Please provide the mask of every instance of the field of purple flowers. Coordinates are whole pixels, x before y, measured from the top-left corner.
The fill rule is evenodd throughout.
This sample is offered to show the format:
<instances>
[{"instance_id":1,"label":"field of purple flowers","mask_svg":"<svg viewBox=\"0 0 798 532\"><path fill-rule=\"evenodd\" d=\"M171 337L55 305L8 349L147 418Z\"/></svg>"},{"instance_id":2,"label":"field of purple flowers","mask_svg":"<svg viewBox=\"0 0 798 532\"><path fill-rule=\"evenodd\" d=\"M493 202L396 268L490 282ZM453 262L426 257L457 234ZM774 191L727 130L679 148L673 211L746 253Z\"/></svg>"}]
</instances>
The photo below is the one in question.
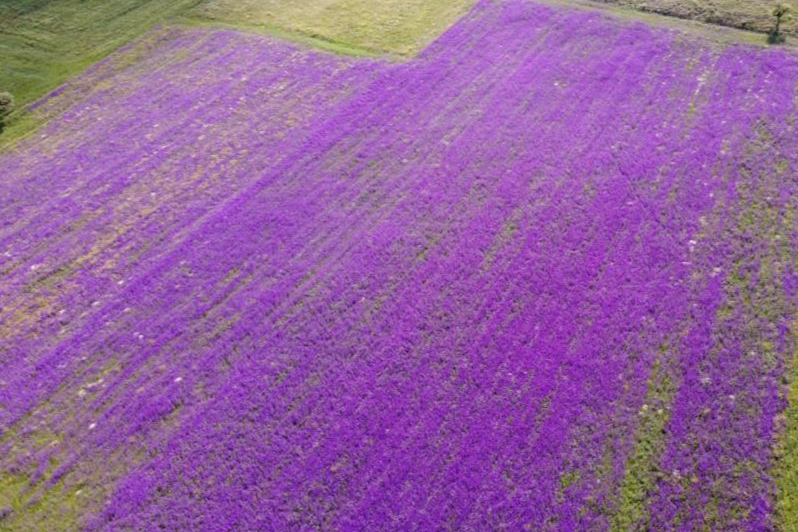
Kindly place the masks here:
<instances>
[{"instance_id":1,"label":"field of purple flowers","mask_svg":"<svg viewBox=\"0 0 798 532\"><path fill-rule=\"evenodd\" d=\"M798 515L787 503L798 488L795 412L788 408L798 284L796 56L786 51L727 45L598 14L513 0L484 0L415 59L404 63L344 58L230 30L170 29L146 58L94 83L93 92L0 160L0 530L369 530L725 530L788 530Z\"/></svg>"}]
</instances>

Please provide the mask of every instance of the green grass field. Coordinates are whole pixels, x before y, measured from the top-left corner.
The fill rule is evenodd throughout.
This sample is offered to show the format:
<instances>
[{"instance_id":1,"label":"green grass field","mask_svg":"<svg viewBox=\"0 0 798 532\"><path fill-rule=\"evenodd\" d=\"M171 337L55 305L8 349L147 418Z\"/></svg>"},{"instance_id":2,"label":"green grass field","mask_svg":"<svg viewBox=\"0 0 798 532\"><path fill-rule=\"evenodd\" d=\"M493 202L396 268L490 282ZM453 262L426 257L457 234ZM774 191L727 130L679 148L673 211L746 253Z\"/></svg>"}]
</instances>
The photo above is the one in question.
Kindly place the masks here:
<instances>
[{"instance_id":1,"label":"green grass field","mask_svg":"<svg viewBox=\"0 0 798 532\"><path fill-rule=\"evenodd\" d=\"M0 0L0 91L8 91L14 94L18 106L22 106L38 98L118 47L140 35L157 23L165 21L197 4L197 0Z\"/></svg>"}]
</instances>

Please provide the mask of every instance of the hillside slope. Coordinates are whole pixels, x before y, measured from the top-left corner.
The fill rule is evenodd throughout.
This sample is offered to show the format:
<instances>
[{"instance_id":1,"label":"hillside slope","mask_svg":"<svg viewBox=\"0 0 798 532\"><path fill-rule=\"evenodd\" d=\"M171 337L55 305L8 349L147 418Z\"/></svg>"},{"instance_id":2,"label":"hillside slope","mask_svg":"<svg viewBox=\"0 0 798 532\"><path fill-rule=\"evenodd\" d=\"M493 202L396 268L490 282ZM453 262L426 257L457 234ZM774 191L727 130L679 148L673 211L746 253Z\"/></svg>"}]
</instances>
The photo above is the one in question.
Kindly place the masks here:
<instances>
[{"instance_id":1,"label":"hillside slope","mask_svg":"<svg viewBox=\"0 0 798 532\"><path fill-rule=\"evenodd\" d=\"M798 518L783 501L794 491L796 448L778 441L795 441L797 415L786 401L795 343L791 329L796 313L796 57L785 51L723 46L599 14L512 0L484 1L415 59L402 65L333 56L234 31L174 30L144 60L113 75L59 120L0 157L9 177L0 184L0 364L0 486L1 530L74 530L475 530L788 530Z\"/></svg>"}]
</instances>

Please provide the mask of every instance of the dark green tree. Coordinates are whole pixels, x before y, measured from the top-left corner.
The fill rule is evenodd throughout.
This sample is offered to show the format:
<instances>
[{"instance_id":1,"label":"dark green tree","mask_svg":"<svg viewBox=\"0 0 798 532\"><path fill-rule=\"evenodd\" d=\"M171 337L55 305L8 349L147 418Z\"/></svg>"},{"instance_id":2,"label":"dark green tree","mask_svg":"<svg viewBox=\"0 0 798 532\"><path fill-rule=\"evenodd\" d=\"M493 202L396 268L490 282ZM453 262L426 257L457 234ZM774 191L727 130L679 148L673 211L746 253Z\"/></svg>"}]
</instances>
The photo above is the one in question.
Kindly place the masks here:
<instances>
[{"instance_id":1,"label":"dark green tree","mask_svg":"<svg viewBox=\"0 0 798 532\"><path fill-rule=\"evenodd\" d=\"M785 42L785 38L781 30L781 23L787 20L791 17L790 12L790 7L785 4L779 4L773 9L772 14L776 20L774 28L771 31L768 36L768 42L771 44L780 44Z\"/></svg>"},{"instance_id":2,"label":"dark green tree","mask_svg":"<svg viewBox=\"0 0 798 532\"><path fill-rule=\"evenodd\" d=\"M7 92L0 92L0 132L2 132L5 127L6 119L11 112L13 108L14 104L14 100L13 95Z\"/></svg>"}]
</instances>

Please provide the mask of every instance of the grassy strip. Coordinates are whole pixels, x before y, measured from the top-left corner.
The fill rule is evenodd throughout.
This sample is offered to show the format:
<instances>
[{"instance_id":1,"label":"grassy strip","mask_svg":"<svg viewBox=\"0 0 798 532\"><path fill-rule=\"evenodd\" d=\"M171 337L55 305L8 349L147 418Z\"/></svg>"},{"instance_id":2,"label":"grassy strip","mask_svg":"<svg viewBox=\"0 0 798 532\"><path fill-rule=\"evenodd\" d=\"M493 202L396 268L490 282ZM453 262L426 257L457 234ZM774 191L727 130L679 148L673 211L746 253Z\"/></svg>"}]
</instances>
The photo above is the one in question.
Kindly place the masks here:
<instances>
[{"instance_id":1,"label":"grassy strip","mask_svg":"<svg viewBox=\"0 0 798 532\"><path fill-rule=\"evenodd\" d=\"M663 365L676 358L667 348L663 347L648 379L646 400L639 412L640 422L636 431L634 448L626 463L624 476L619 492L619 505L611 520L610 527L611 532L622 532L648 530L647 502L659 476L658 458L664 448L665 440L663 429L669 418L669 407L675 392L675 387Z\"/></svg>"},{"instance_id":2,"label":"grassy strip","mask_svg":"<svg viewBox=\"0 0 798 532\"><path fill-rule=\"evenodd\" d=\"M367 57L382 56L390 59L392 55L381 51L357 46L344 42L334 40L318 34L303 33L299 31L290 31L279 26L266 24L248 24L244 22L228 22L207 18L200 14L189 13L176 19L175 23L181 26L192 27L225 28L261 34L265 33L281 39L338 54L356 57Z\"/></svg>"},{"instance_id":3,"label":"grassy strip","mask_svg":"<svg viewBox=\"0 0 798 532\"><path fill-rule=\"evenodd\" d=\"M71 532L80 530L79 518L89 498L86 494L86 489L81 486L67 486L62 480L45 486L41 481L33 484L27 475L19 474L0 473L0 532L37 532L45 530L49 532Z\"/></svg>"},{"instance_id":4,"label":"grassy strip","mask_svg":"<svg viewBox=\"0 0 798 532\"><path fill-rule=\"evenodd\" d=\"M785 531L798 530L798 347L796 347L789 370L787 399L789 405L781 421L784 425L781 439L776 450L778 461L775 472L777 491L777 500L776 511L780 529ZM798 319L793 326L794 335L798 335Z\"/></svg>"}]
</instances>

